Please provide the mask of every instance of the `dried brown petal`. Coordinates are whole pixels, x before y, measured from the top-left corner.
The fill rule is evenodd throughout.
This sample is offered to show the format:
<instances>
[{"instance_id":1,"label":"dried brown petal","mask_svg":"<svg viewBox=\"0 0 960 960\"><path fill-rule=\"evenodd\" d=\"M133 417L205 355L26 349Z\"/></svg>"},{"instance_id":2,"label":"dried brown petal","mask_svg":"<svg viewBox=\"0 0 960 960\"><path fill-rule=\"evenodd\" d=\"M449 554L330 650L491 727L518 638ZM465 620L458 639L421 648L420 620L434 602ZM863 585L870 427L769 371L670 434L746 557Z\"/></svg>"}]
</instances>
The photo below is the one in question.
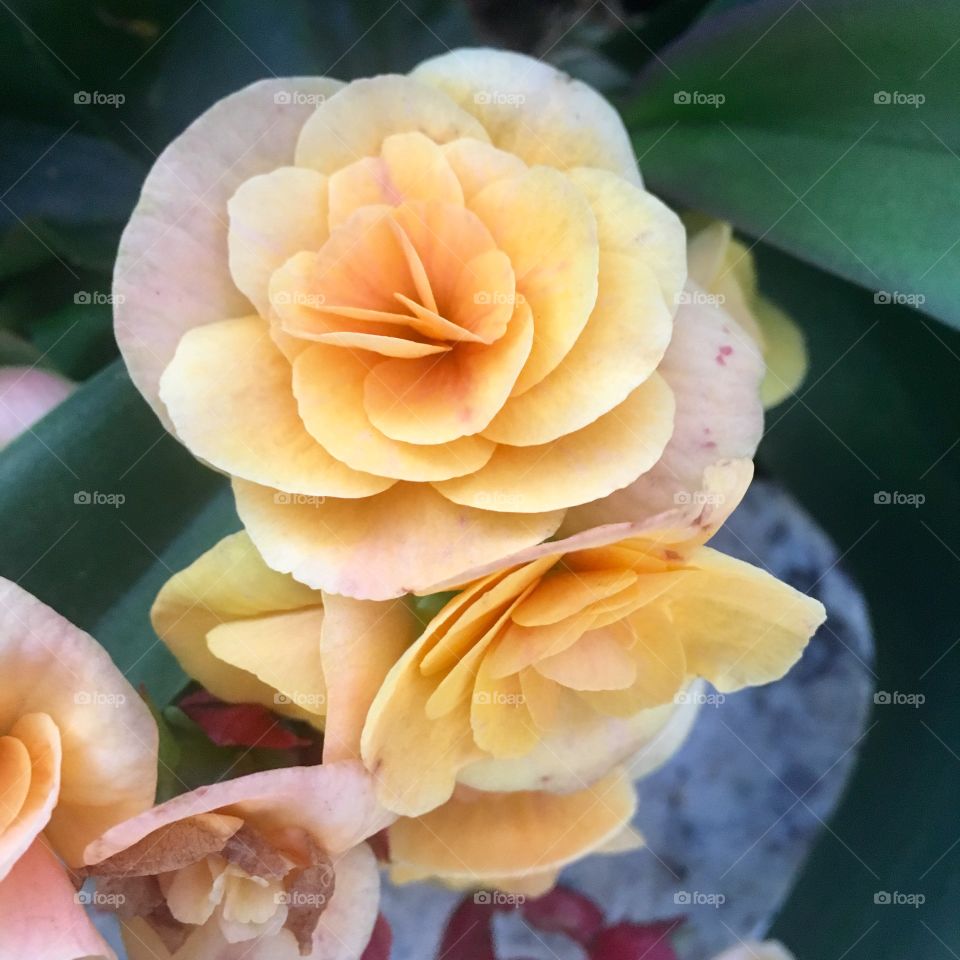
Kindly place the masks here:
<instances>
[{"instance_id":1,"label":"dried brown petal","mask_svg":"<svg viewBox=\"0 0 960 960\"><path fill-rule=\"evenodd\" d=\"M171 954L175 954L183 945L194 928L181 923L174 918L165 901L145 919Z\"/></svg>"},{"instance_id":2,"label":"dried brown petal","mask_svg":"<svg viewBox=\"0 0 960 960\"><path fill-rule=\"evenodd\" d=\"M114 910L121 919L129 919L152 914L156 909L164 903L164 897L156 876L134 877L111 876L100 879L97 884L97 893L99 898L112 898L112 902L116 904Z\"/></svg>"},{"instance_id":3,"label":"dried brown petal","mask_svg":"<svg viewBox=\"0 0 960 960\"><path fill-rule=\"evenodd\" d=\"M221 852L223 857L249 875L266 879L279 879L286 875L290 868L289 861L281 855L275 847L257 830L245 823L227 842Z\"/></svg>"},{"instance_id":4,"label":"dried brown petal","mask_svg":"<svg viewBox=\"0 0 960 960\"><path fill-rule=\"evenodd\" d=\"M334 893L335 885L335 874L332 861L325 851L310 839L309 844L309 866L293 869L287 876L285 886L287 894L288 913L285 927L291 931L296 938L301 956L309 956L313 949L313 935L322 914Z\"/></svg>"},{"instance_id":5,"label":"dried brown petal","mask_svg":"<svg viewBox=\"0 0 960 960\"><path fill-rule=\"evenodd\" d=\"M178 869L192 864L211 854L219 853L244 823L240 818L209 813L189 817L161 827L127 848L100 862L86 867L86 874L92 876L118 876L122 877L149 876Z\"/></svg>"}]
</instances>

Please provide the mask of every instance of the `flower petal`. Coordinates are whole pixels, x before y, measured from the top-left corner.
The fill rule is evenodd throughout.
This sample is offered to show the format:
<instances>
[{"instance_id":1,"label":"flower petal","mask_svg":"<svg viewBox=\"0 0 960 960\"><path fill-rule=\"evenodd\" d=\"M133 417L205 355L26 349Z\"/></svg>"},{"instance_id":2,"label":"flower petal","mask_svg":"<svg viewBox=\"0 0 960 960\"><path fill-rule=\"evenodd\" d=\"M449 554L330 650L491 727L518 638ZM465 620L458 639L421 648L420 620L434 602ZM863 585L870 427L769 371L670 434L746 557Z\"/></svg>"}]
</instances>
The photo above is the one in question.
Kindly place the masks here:
<instances>
[{"instance_id":1,"label":"flower petal","mask_svg":"<svg viewBox=\"0 0 960 960\"><path fill-rule=\"evenodd\" d=\"M462 437L450 443L432 446L407 443L389 438L372 425L364 409L364 381L368 374L368 362L362 355L325 344L313 344L294 363L294 393L297 398L300 415L311 435L336 458L356 469L404 480L424 481L448 478L477 470L490 459L494 449L493 443L481 437Z\"/></svg>"},{"instance_id":2,"label":"flower petal","mask_svg":"<svg viewBox=\"0 0 960 960\"><path fill-rule=\"evenodd\" d=\"M419 589L468 568L547 538L558 527L562 516L558 511L535 514L498 514L456 506L426 485L400 483L384 494L362 501L328 499L315 506L300 504L277 506L273 490L237 480L233 482L238 511L255 544L273 569L292 573L296 579L327 591L363 599L385 600Z\"/></svg>"},{"instance_id":3,"label":"flower petal","mask_svg":"<svg viewBox=\"0 0 960 960\"><path fill-rule=\"evenodd\" d=\"M598 288L599 250L596 221L586 197L563 175L547 167L536 167L515 178L494 181L476 195L469 205L491 232L497 245L510 259L516 278L516 288L532 309L536 334L531 354L514 390L518 394L539 382L559 364L581 334L596 303Z\"/></svg>"},{"instance_id":4,"label":"flower petal","mask_svg":"<svg viewBox=\"0 0 960 960\"><path fill-rule=\"evenodd\" d=\"M305 119L312 113L316 98L332 94L342 85L333 79L310 77L261 80L217 102L164 150L145 181L140 200L122 236L114 272L115 334L131 378L165 425L172 427L158 394L160 376L172 358L182 334L194 327L250 312L248 302L235 287L228 271L228 200L245 180L291 162L297 137Z\"/></svg>"},{"instance_id":5,"label":"flower petal","mask_svg":"<svg viewBox=\"0 0 960 960\"><path fill-rule=\"evenodd\" d=\"M0 449L34 424L70 395L76 386L65 378L49 371L31 367L1 367L0 372Z\"/></svg>"},{"instance_id":6,"label":"flower petal","mask_svg":"<svg viewBox=\"0 0 960 960\"><path fill-rule=\"evenodd\" d=\"M587 426L547 444L521 447L498 446L488 463L474 473L433 484L443 495L456 503L497 511L533 512L567 507L603 497L626 486L657 463L673 431L674 403L670 388L659 374L653 374L619 405Z\"/></svg>"},{"instance_id":7,"label":"flower petal","mask_svg":"<svg viewBox=\"0 0 960 960\"><path fill-rule=\"evenodd\" d=\"M325 763L346 759L358 759L360 755L360 737L370 706L389 671L415 639L419 625L404 599L381 602L361 601L333 594L324 594L325 617L321 637L322 665L328 689L327 717L324 736L323 757Z\"/></svg>"},{"instance_id":8,"label":"flower petal","mask_svg":"<svg viewBox=\"0 0 960 960\"><path fill-rule=\"evenodd\" d=\"M434 88L410 78L396 75L383 75L374 78L355 80L321 103L304 124L296 146L296 165L331 174L360 158L378 155L385 139L394 134L419 131L438 144L462 137L470 137L483 141L489 139L482 125L445 95Z\"/></svg>"},{"instance_id":9,"label":"flower petal","mask_svg":"<svg viewBox=\"0 0 960 960\"><path fill-rule=\"evenodd\" d=\"M0 676L15 677L17 682L0 685L0 730L9 730L20 716L46 713L59 731L62 747L59 798L45 831L50 844L71 867L80 864L83 846L113 824L152 805L156 786L157 730L150 712L110 659L107 653L90 637L15 584L0 577Z\"/></svg>"},{"instance_id":10,"label":"flower petal","mask_svg":"<svg viewBox=\"0 0 960 960\"><path fill-rule=\"evenodd\" d=\"M537 791L489 794L465 791L437 809L417 818L401 818L389 830L392 862L418 874L481 885L493 878L526 876L557 869L592 852L621 831L633 816L636 800L632 782L620 771L615 771L601 781L573 793L555 794Z\"/></svg>"},{"instance_id":11,"label":"flower petal","mask_svg":"<svg viewBox=\"0 0 960 960\"><path fill-rule=\"evenodd\" d=\"M509 51L486 49L458 49L418 64L411 76L434 85L479 119L497 147L518 155L529 164L545 164L565 169L579 165L605 168L639 185L640 177L630 140L616 109L593 89L543 62Z\"/></svg>"},{"instance_id":12,"label":"flower petal","mask_svg":"<svg viewBox=\"0 0 960 960\"><path fill-rule=\"evenodd\" d=\"M3 932L0 955L5 960L25 960L31 958L50 960L115 960L117 956L96 930L77 897L75 888L61 865L47 847L43 839L37 839L17 862L10 873L0 883L0 928Z\"/></svg>"},{"instance_id":13,"label":"flower petal","mask_svg":"<svg viewBox=\"0 0 960 960\"><path fill-rule=\"evenodd\" d=\"M488 143L468 138L462 138L445 143L441 148L461 184L464 197L467 202L483 187L496 180L514 177L523 174L527 165L516 155L497 148Z\"/></svg>"},{"instance_id":14,"label":"flower petal","mask_svg":"<svg viewBox=\"0 0 960 960\"><path fill-rule=\"evenodd\" d=\"M671 316L652 271L634 257L601 251L599 293L587 325L569 352L543 380L509 400L483 432L484 436L499 443L522 446L543 444L582 428L620 404L652 374L666 351L672 330Z\"/></svg>"},{"instance_id":15,"label":"flower petal","mask_svg":"<svg viewBox=\"0 0 960 960\"><path fill-rule=\"evenodd\" d=\"M675 430L659 462L630 486L606 498L570 511L564 532L572 532L612 522L641 519L697 500L715 508L717 526L735 508L747 485L736 496L736 476L726 485L725 500L714 504L704 498L704 473L721 461L749 460L754 454L763 429L763 413L758 390L765 367L755 343L721 309L700 302L682 303L675 317L673 339L658 370L672 389L676 402ZM749 471L749 464L731 464L729 469L739 476Z\"/></svg>"},{"instance_id":16,"label":"flower petal","mask_svg":"<svg viewBox=\"0 0 960 960\"><path fill-rule=\"evenodd\" d=\"M291 365L271 340L266 323L257 316L205 325L185 334L161 381L161 395L182 440L193 452L220 470L289 492L313 496L366 497L391 487L392 480L355 471L330 455L306 430L293 399Z\"/></svg>"},{"instance_id":17,"label":"flower petal","mask_svg":"<svg viewBox=\"0 0 960 960\"><path fill-rule=\"evenodd\" d=\"M270 312L269 283L271 274L297 252L318 249L328 237L327 216L327 179L315 171L292 167L281 167L243 182L228 202L229 221L228 246L230 272L238 288L253 303L261 317L267 318Z\"/></svg>"}]
</instances>

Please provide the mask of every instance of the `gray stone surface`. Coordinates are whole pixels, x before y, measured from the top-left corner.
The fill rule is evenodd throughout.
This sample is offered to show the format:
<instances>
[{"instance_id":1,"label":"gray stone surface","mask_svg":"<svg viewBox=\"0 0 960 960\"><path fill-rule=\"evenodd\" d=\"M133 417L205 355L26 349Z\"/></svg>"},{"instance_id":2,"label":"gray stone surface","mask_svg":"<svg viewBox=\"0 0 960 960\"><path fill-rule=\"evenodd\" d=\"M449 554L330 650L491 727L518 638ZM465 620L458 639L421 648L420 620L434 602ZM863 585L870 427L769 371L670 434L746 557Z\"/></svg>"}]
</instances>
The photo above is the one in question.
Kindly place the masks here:
<instances>
[{"instance_id":1,"label":"gray stone surface","mask_svg":"<svg viewBox=\"0 0 960 960\"><path fill-rule=\"evenodd\" d=\"M764 568L823 602L829 615L800 662L783 681L728 696L722 704L703 706L690 739L668 764L640 783L636 825L647 839L647 848L616 856L595 856L566 870L561 880L598 900L612 921L687 916L676 943L683 960L705 960L738 939L764 934L809 849L836 804L853 764L869 707L873 685L871 631L861 595L840 568L835 547L788 497L767 482L756 482L739 510L710 545ZM459 897L425 885L394 888L386 885L383 907L395 931L394 960L428 960L434 956L444 921ZM519 957L547 960L580 960L585 954L571 943L529 931L516 915L500 914L496 922L498 955L506 960Z\"/></svg>"}]
</instances>

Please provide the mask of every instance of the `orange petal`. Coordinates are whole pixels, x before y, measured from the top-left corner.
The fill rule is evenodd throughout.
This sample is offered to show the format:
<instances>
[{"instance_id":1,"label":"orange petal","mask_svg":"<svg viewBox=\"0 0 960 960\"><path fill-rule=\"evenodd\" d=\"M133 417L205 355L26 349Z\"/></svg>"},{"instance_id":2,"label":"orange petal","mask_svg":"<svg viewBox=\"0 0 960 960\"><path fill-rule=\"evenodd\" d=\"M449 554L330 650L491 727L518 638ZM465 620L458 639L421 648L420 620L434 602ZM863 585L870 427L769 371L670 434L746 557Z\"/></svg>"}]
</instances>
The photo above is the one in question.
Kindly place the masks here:
<instances>
[{"instance_id":1,"label":"orange petal","mask_svg":"<svg viewBox=\"0 0 960 960\"><path fill-rule=\"evenodd\" d=\"M537 661L533 666L536 671L547 678L574 690L620 690L631 686L637 677L637 663L626 648L626 640L623 636L626 626L623 622L584 633L575 644L561 652Z\"/></svg>"}]
</instances>

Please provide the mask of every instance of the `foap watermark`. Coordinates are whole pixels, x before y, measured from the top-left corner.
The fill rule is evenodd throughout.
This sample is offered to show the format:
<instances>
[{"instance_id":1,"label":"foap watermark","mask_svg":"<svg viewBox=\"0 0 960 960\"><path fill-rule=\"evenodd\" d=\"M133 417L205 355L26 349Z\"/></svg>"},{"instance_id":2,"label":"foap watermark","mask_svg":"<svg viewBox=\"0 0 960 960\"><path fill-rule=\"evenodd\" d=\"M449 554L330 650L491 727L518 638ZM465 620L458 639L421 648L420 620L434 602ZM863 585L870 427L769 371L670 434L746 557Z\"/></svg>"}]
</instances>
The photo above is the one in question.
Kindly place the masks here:
<instances>
[{"instance_id":1,"label":"foap watermark","mask_svg":"<svg viewBox=\"0 0 960 960\"><path fill-rule=\"evenodd\" d=\"M873 896L873 901L875 905L909 906L917 909L925 903L926 899L924 894L920 893L908 893L897 891L890 892L886 891L876 891Z\"/></svg>"},{"instance_id":2,"label":"foap watermark","mask_svg":"<svg viewBox=\"0 0 960 960\"><path fill-rule=\"evenodd\" d=\"M322 693L293 691L288 693L284 693L278 692L274 694L273 700L275 705L288 706L296 706L310 710L315 708L322 707L326 704L326 696Z\"/></svg>"},{"instance_id":3,"label":"foap watermark","mask_svg":"<svg viewBox=\"0 0 960 960\"><path fill-rule=\"evenodd\" d=\"M320 93L297 90L281 90L274 93L273 100L275 105L318 106L326 101L326 96Z\"/></svg>"},{"instance_id":4,"label":"foap watermark","mask_svg":"<svg viewBox=\"0 0 960 960\"><path fill-rule=\"evenodd\" d=\"M316 891L312 892L294 890L275 893L274 900L277 905L285 905L289 907L325 907L329 899L328 894Z\"/></svg>"},{"instance_id":5,"label":"foap watermark","mask_svg":"<svg viewBox=\"0 0 960 960\"><path fill-rule=\"evenodd\" d=\"M920 307L926 302L926 298L924 294L920 293L906 293L899 291L888 291L882 290L874 292L874 303L878 305L893 305L915 307Z\"/></svg>"},{"instance_id":6,"label":"foap watermark","mask_svg":"<svg viewBox=\"0 0 960 960\"><path fill-rule=\"evenodd\" d=\"M125 95L121 93L94 91L75 91L73 99L75 105L109 106L114 108L118 108L124 104L126 99Z\"/></svg>"},{"instance_id":7,"label":"foap watermark","mask_svg":"<svg viewBox=\"0 0 960 960\"><path fill-rule=\"evenodd\" d=\"M502 891L496 890L488 891L482 890L475 893L473 899L475 904L483 905L504 906L518 906L526 903L526 897L521 894L506 893Z\"/></svg>"},{"instance_id":8,"label":"foap watermark","mask_svg":"<svg viewBox=\"0 0 960 960\"><path fill-rule=\"evenodd\" d=\"M278 291L270 297L273 304L282 306L287 305L296 305L316 308L324 306L326 302L325 294L319 293L296 292L284 291Z\"/></svg>"},{"instance_id":9,"label":"foap watermark","mask_svg":"<svg viewBox=\"0 0 960 960\"><path fill-rule=\"evenodd\" d=\"M124 894L116 892L108 893L95 890L78 890L74 895L75 903L87 907L93 907L105 910L115 910L124 904L127 898Z\"/></svg>"},{"instance_id":10,"label":"foap watermark","mask_svg":"<svg viewBox=\"0 0 960 960\"><path fill-rule=\"evenodd\" d=\"M101 291L78 291L74 293L73 299L74 305L108 305L121 304L125 302L125 296L122 294L108 293Z\"/></svg>"},{"instance_id":11,"label":"foap watermark","mask_svg":"<svg viewBox=\"0 0 960 960\"><path fill-rule=\"evenodd\" d=\"M93 491L76 491L73 496L73 501L75 505L94 506L109 506L117 509L125 503L126 499L125 495L121 493Z\"/></svg>"},{"instance_id":12,"label":"foap watermark","mask_svg":"<svg viewBox=\"0 0 960 960\"><path fill-rule=\"evenodd\" d=\"M898 691L875 691L873 701L875 705L884 705L909 706L916 709L925 704L926 698L924 694L920 693L909 693Z\"/></svg>"},{"instance_id":13,"label":"foap watermark","mask_svg":"<svg viewBox=\"0 0 960 960\"><path fill-rule=\"evenodd\" d=\"M673 900L676 905L685 906L708 906L718 909L726 900L725 894L720 893L716 893L697 891L688 891L683 890L675 892Z\"/></svg>"},{"instance_id":14,"label":"foap watermark","mask_svg":"<svg viewBox=\"0 0 960 960\"><path fill-rule=\"evenodd\" d=\"M875 491L873 497L873 503L877 505L912 506L910 507L918 508L924 504L926 499L925 495L921 493L909 493L898 491Z\"/></svg>"},{"instance_id":15,"label":"foap watermark","mask_svg":"<svg viewBox=\"0 0 960 960\"><path fill-rule=\"evenodd\" d=\"M526 302L523 294L518 292L509 293L501 291L479 291L474 294L473 302L478 305L505 305L514 306L518 304L522 304Z\"/></svg>"},{"instance_id":16,"label":"foap watermark","mask_svg":"<svg viewBox=\"0 0 960 960\"><path fill-rule=\"evenodd\" d=\"M275 504L280 505L310 506L315 507L322 506L325 502L326 498L322 496L278 491L274 493L273 500Z\"/></svg>"},{"instance_id":17,"label":"foap watermark","mask_svg":"<svg viewBox=\"0 0 960 960\"><path fill-rule=\"evenodd\" d=\"M478 105L485 105L508 106L518 107L526 103L526 97L523 93L495 90L487 90L485 91L479 91L474 94L474 103Z\"/></svg>"},{"instance_id":18,"label":"foap watermark","mask_svg":"<svg viewBox=\"0 0 960 960\"><path fill-rule=\"evenodd\" d=\"M503 706L516 707L526 703L526 698L524 694L520 693L505 693L502 691L478 691L473 694L473 703L480 705Z\"/></svg>"},{"instance_id":19,"label":"foap watermark","mask_svg":"<svg viewBox=\"0 0 960 960\"><path fill-rule=\"evenodd\" d=\"M127 701L126 695L122 693L109 693L101 691L92 691L86 690L75 692L73 699L75 704L81 706L109 706L118 708L124 705Z\"/></svg>"},{"instance_id":20,"label":"foap watermark","mask_svg":"<svg viewBox=\"0 0 960 960\"><path fill-rule=\"evenodd\" d=\"M678 705L693 704L718 707L724 703L726 699L724 694L717 692L691 691L680 691L674 697L674 703Z\"/></svg>"},{"instance_id":21,"label":"foap watermark","mask_svg":"<svg viewBox=\"0 0 960 960\"><path fill-rule=\"evenodd\" d=\"M712 106L716 109L723 105L726 101L725 94L714 92L692 91L678 91L674 93L673 102L678 105Z\"/></svg>"},{"instance_id":22,"label":"foap watermark","mask_svg":"<svg viewBox=\"0 0 960 960\"><path fill-rule=\"evenodd\" d=\"M725 499L723 494L699 490L697 491L679 491L674 494L674 503L679 506L683 506L692 504L699 505L719 505L723 503Z\"/></svg>"},{"instance_id":23,"label":"foap watermark","mask_svg":"<svg viewBox=\"0 0 960 960\"><path fill-rule=\"evenodd\" d=\"M726 298L724 294L712 293L699 289L685 290L676 293L675 300L677 305L721 306L726 302Z\"/></svg>"},{"instance_id":24,"label":"foap watermark","mask_svg":"<svg viewBox=\"0 0 960 960\"><path fill-rule=\"evenodd\" d=\"M925 94L897 91L876 91L873 96L873 103L879 105L899 105L910 106L918 108L925 103L926 99Z\"/></svg>"}]
</instances>

